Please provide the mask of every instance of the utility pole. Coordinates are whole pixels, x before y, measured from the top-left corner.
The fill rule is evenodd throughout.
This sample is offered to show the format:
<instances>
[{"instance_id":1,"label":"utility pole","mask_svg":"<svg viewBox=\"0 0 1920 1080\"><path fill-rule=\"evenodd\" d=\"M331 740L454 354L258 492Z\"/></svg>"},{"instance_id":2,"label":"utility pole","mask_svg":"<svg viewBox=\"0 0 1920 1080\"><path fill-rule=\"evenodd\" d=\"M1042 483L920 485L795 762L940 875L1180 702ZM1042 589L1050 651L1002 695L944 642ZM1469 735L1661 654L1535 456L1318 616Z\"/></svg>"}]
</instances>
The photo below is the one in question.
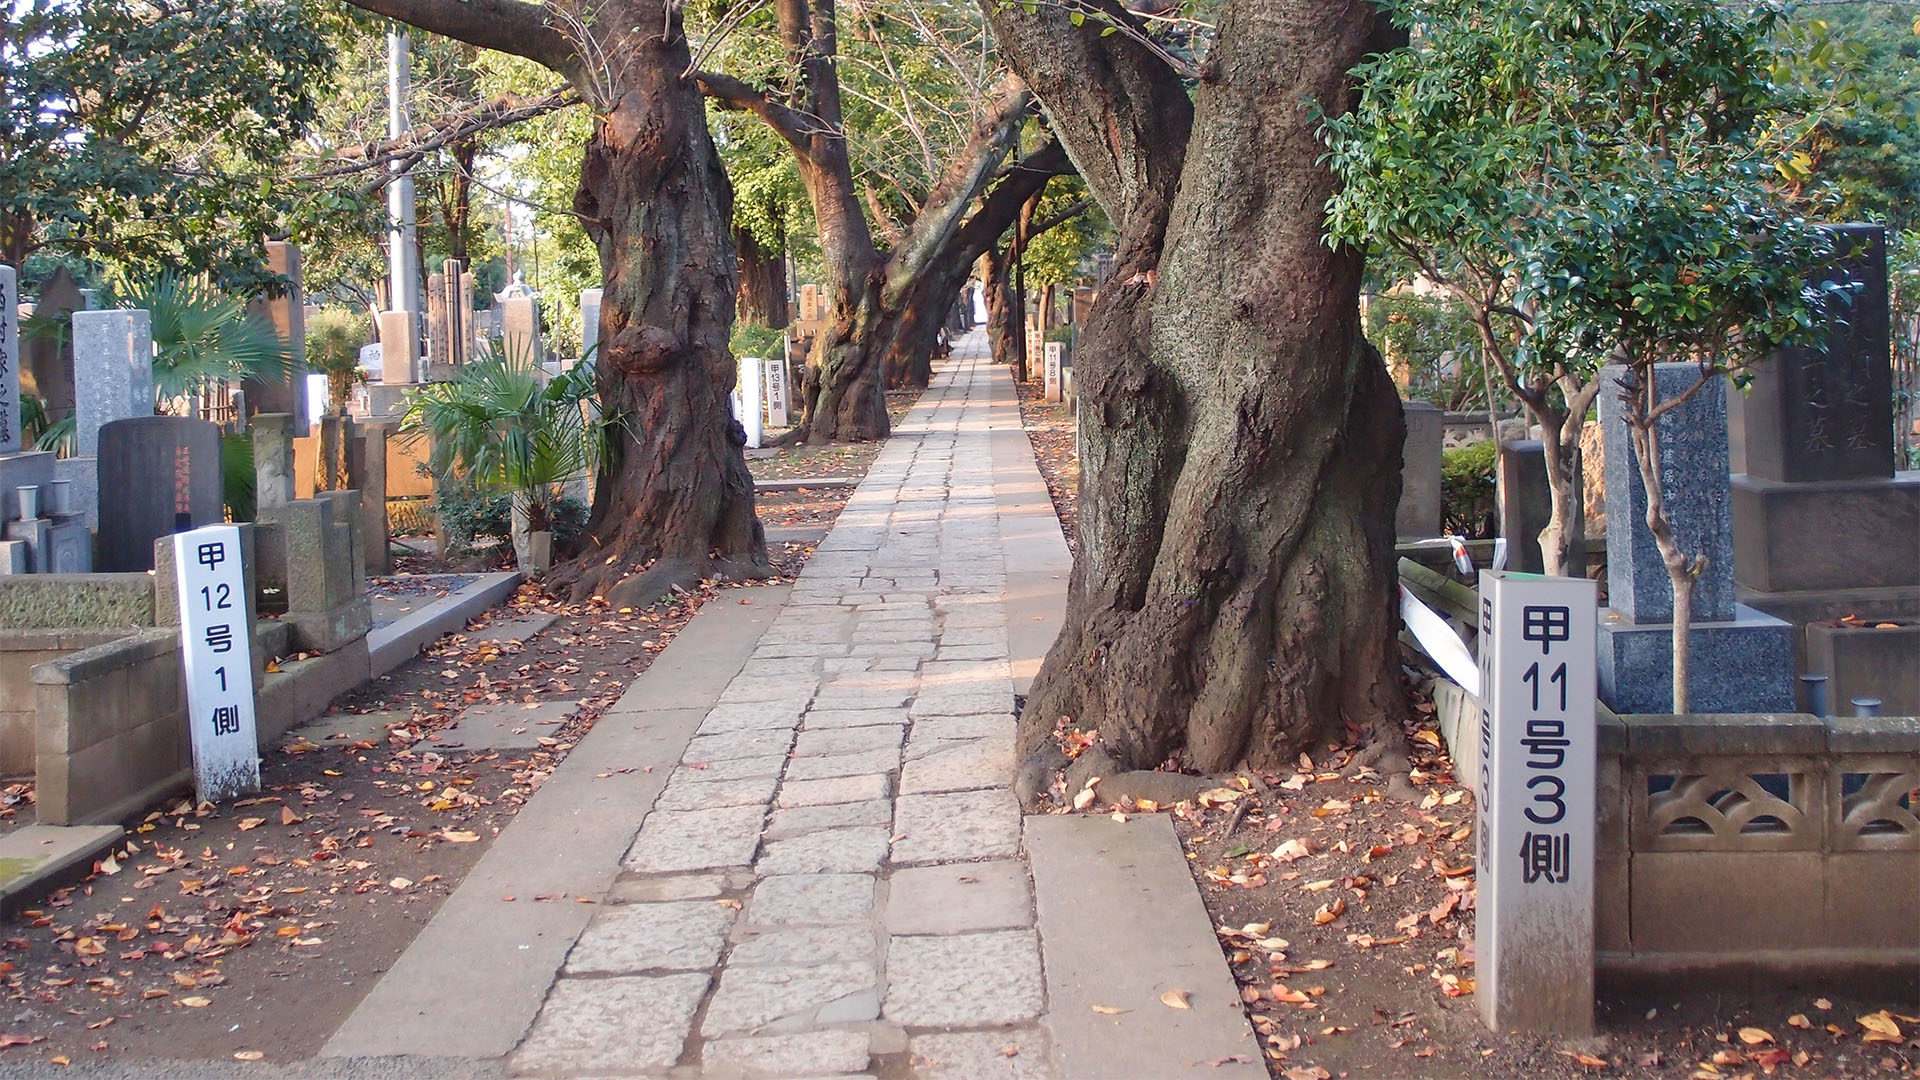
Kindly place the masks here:
<instances>
[{"instance_id":1,"label":"utility pole","mask_svg":"<svg viewBox=\"0 0 1920 1080\"><path fill-rule=\"evenodd\" d=\"M390 310L417 312L420 280L416 237L415 190L411 173L396 162L391 166L398 175L388 186ZM388 86L389 137L394 140L402 138L411 127L406 103L410 89L410 47L407 33L395 31L388 34L389 69Z\"/></svg>"}]
</instances>

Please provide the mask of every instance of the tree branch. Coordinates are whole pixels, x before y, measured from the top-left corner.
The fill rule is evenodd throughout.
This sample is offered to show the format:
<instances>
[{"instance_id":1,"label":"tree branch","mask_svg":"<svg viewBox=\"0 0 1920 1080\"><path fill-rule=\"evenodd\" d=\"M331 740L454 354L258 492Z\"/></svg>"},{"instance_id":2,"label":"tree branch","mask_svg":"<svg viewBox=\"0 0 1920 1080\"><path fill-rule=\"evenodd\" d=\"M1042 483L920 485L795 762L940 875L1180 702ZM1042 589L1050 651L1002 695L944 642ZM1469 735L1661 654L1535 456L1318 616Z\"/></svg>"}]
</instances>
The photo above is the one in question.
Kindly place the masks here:
<instances>
[{"instance_id":1,"label":"tree branch","mask_svg":"<svg viewBox=\"0 0 1920 1080\"><path fill-rule=\"evenodd\" d=\"M810 158L809 137L813 129L805 115L773 99L768 93L734 77L717 72L701 71L693 76L702 93L728 107L748 112L758 117L786 141L801 156Z\"/></svg>"},{"instance_id":2,"label":"tree branch","mask_svg":"<svg viewBox=\"0 0 1920 1080\"><path fill-rule=\"evenodd\" d=\"M572 77L578 56L573 42L551 22L543 6L514 0L346 0L352 6L402 22L419 29L479 47L520 56Z\"/></svg>"},{"instance_id":3,"label":"tree branch","mask_svg":"<svg viewBox=\"0 0 1920 1080\"><path fill-rule=\"evenodd\" d=\"M532 100L506 94L471 111L453 113L416 126L400 139L343 150L330 159L342 163L295 178L304 183L360 173L399 162L400 168L392 170L370 190L374 192L432 152L488 130L500 128L580 103L580 95L570 88L562 88Z\"/></svg>"}]
</instances>

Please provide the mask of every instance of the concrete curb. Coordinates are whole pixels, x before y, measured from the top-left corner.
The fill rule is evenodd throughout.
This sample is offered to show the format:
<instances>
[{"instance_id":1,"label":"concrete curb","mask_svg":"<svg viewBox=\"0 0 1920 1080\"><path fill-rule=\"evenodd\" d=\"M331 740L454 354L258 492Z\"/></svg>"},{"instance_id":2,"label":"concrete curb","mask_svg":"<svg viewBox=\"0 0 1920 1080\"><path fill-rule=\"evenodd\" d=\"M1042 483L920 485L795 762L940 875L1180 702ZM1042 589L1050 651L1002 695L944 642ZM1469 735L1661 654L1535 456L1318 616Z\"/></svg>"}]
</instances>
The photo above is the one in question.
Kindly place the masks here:
<instances>
[{"instance_id":1,"label":"concrete curb","mask_svg":"<svg viewBox=\"0 0 1920 1080\"><path fill-rule=\"evenodd\" d=\"M1073 558L1020 415L1017 394L1009 369L988 363L991 390L990 443L1002 547L1007 569L1007 585L1004 601L1011 667L1017 693L1025 694L1063 624Z\"/></svg>"},{"instance_id":2,"label":"concrete curb","mask_svg":"<svg viewBox=\"0 0 1920 1080\"><path fill-rule=\"evenodd\" d=\"M700 722L782 609L791 587L763 586L723 592L701 610L580 742L500 835L425 928L320 1051L325 1058L374 1057L400 1054L452 1058L499 1058L514 1050L534 1020L559 969L621 871L621 859Z\"/></svg>"},{"instance_id":3,"label":"concrete curb","mask_svg":"<svg viewBox=\"0 0 1920 1080\"><path fill-rule=\"evenodd\" d=\"M22 826L0 839L0 912L10 915L42 892L83 876L91 867L92 862L122 840L125 831L118 825L84 826L36 825Z\"/></svg>"},{"instance_id":4,"label":"concrete curb","mask_svg":"<svg viewBox=\"0 0 1920 1080\"><path fill-rule=\"evenodd\" d=\"M418 654L420 649L446 633L461 630L473 616L499 603L515 591L523 577L518 572L499 572L481 575L478 581L387 626L370 631L366 636L371 662L371 676L377 677L388 673Z\"/></svg>"},{"instance_id":5,"label":"concrete curb","mask_svg":"<svg viewBox=\"0 0 1920 1080\"><path fill-rule=\"evenodd\" d=\"M787 492L800 490L833 487L855 487L859 482L858 478L844 477L822 477L807 479L776 479L755 481L755 489L759 492Z\"/></svg>"},{"instance_id":6,"label":"concrete curb","mask_svg":"<svg viewBox=\"0 0 1920 1080\"><path fill-rule=\"evenodd\" d=\"M1058 1075L1072 1080L1117 1077L1157 1080L1192 1077L1232 1080L1266 1080L1261 1048L1242 1010L1237 984L1228 968L1168 817L1153 814L1133 816L1123 823L1105 815L1036 815L1025 818L1025 839L1032 870L1048 995L1047 1018ZM1162 1003L1161 994L1175 989L1187 991L1191 1008L1179 1011Z\"/></svg>"}]
</instances>

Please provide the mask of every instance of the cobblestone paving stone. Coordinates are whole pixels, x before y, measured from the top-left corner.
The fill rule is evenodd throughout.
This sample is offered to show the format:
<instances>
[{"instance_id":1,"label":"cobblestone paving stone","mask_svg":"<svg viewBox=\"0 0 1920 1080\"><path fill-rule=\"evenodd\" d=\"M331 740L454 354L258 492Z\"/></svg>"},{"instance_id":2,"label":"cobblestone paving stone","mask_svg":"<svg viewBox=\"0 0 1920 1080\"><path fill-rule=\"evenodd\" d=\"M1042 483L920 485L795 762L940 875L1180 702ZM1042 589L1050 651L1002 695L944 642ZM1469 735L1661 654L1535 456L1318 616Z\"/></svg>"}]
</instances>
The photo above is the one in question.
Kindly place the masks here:
<instances>
[{"instance_id":1,"label":"cobblestone paving stone","mask_svg":"<svg viewBox=\"0 0 1920 1080\"><path fill-rule=\"evenodd\" d=\"M1040 952L1012 782L1014 703L1003 602L1006 585L987 428L993 378L981 333L963 338L927 393L902 422L795 583L787 603L705 719L629 850L613 894L576 945L513 1065L523 1074L618 1076L995 1078L1049 1080Z\"/></svg>"}]
</instances>

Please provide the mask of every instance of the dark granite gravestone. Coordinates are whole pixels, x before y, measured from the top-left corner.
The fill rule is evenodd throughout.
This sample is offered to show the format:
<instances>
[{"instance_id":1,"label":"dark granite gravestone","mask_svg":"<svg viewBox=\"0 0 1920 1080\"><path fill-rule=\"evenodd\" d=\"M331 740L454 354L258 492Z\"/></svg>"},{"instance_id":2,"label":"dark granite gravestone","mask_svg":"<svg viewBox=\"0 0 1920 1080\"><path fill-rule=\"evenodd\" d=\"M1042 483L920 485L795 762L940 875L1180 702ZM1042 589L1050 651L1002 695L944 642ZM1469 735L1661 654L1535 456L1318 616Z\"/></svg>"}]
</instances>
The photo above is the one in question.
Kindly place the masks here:
<instances>
[{"instance_id":1,"label":"dark granite gravestone","mask_svg":"<svg viewBox=\"0 0 1920 1080\"><path fill-rule=\"evenodd\" d=\"M98 569L104 572L133 572L153 569L153 542L161 536L224 521L220 433L217 425L203 420L175 417L138 417L109 422L99 429L99 506Z\"/></svg>"},{"instance_id":2,"label":"dark granite gravestone","mask_svg":"<svg viewBox=\"0 0 1920 1080\"><path fill-rule=\"evenodd\" d=\"M1509 441L1499 448L1497 466L1497 495L1502 533L1507 542L1507 570L1525 573L1545 573L1539 534L1550 521L1552 501L1547 479L1544 442L1530 439ZM1581 476L1573 477L1572 520L1566 525L1569 535L1566 576L1585 577L1587 560L1586 529Z\"/></svg>"},{"instance_id":3,"label":"dark granite gravestone","mask_svg":"<svg viewBox=\"0 0 1920 1080\"><path fill-rule=\"evenodd\" d=\"M1893 473L1891 374L1889 360L1889 302L1885 235L1882 226L1853 224L1830 227L1845 258L1818 282L1851 280L1862 284L1850 303L1840 305L1845 324L1831 328L1826 345L1782 350L1752 368L1752 383L1744 395L1736 393L1728 406L1734 471L1760 479L1789 482L1886 478Z\"/></svg>"},{"instance_id":4,"label":"dark granite gravestone","mask_svg":"<svg viewBox=\"0 0 1920 1080\"><path fill-rule=\"evenodd\" d=\"M1792 625L1735 602L1725 378L1716 376L1684 405L1668 412L1657 423L1663 494L1667 518L1683 552L1706 560L1694 592L1689 698L1693 713L1791 711L1794 700L1794 635ZM1618 386L1626 369L1611 365L1601 371L1600 415L1606 487L1609 607L1601 610L1598 644L1600 698L1618 714L1671 712L1672 586L1665 566L1646 524L1646 500ZM1674 399L1692 385L1700 370L1693 364L1668 364L1655 366L1655 384L1661 401Z\"/></svg>"}]
</instances>

